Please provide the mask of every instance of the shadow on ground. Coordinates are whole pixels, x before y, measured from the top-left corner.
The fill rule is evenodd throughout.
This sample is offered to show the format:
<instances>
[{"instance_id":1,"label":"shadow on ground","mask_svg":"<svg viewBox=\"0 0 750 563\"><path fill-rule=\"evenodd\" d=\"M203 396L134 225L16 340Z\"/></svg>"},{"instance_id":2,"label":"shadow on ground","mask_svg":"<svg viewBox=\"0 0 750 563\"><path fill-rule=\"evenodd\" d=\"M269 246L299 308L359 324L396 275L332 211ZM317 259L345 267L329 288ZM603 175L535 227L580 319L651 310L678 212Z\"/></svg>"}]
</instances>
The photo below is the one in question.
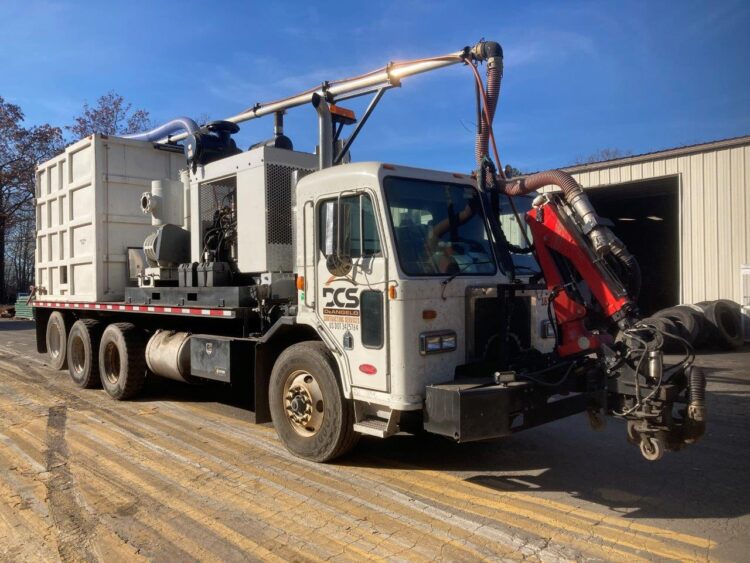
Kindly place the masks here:
<instances>
[{"instance_id":1,"label":"shadow on ground","mask_svg":"<svg viewBox=\"0 0 750 563\"><path fill-rule=\"evenodd\" d=\"M595 432L589 428L585 415L579 415L495 441L461 444L428 434L395 436L387 440L364 438L353 452L334 464L348 466L452 472L456 477L455 486L460 489L462 480L499 492L518 491L567 495L609 508L628 518L669 519L734 518L750 513L750 430L748 422L750 379L747 368L750 348L746 346L740 353L701 357L698 362L705 366L709 382L708 398L709 420L706 436L698 443L679 452L667 453L660 462L648 462L641 457L638 448L626 443L624 423L611 418L605 431ZM252 423L250 390L215 384L191 386L151 376L139 402L170 401L219 404L240 424Z\"/></svg>"},{"instance_id":2,"label":"shadow on ground","mask_svg":"<svg viewBox=\"0 0 750 563\"><path fill-rule=\"evenodd\" d=\"M34 320L28 320L3 319L0 323L0 332L25 330L26 331L34 329Z\"/></svg>"},{"instance_id":3,"label":"shadow on ground","mask_svg":"<svg viewBox=\"0 0 750 563\"><path fill-rule=\"evenodd\" d=\"M489 442L460 444L434 436L398 436L385 441L365 440L342 464L353 466L444 471L455 472L465 480L499 492L516 491L564 493L618 511L628 518L672 519L733 518L750 513L750 436L748 418L750 411L750 375L748 371L750 347L746 346L741 352L699 358L707 371L709 421L706 435L698 443L679 452L668 452L659 462L648 462L641 457L638 448L626 442L624 423L610 418L604 432L592 432L584 415L579 415L503 439Z\"/></svg>"}]
</instances>

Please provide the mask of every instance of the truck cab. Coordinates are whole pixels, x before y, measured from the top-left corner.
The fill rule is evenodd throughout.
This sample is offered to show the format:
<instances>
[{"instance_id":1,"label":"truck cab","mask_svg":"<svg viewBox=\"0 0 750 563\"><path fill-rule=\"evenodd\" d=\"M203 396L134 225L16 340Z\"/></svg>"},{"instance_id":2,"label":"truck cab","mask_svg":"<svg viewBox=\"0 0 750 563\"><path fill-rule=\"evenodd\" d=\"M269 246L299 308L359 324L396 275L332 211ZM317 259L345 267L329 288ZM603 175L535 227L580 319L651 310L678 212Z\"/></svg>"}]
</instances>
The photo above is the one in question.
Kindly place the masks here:
<instances>
[{"instance_id":1,"label":"truck cab","mask_svg":"<svg viewBox=\"0 0 750 563\"><path fill-rule=\"evenodd\" d=\"M395 432L400 412L422 411L428 386L453 381L459 367L482 361L497 334L498 286L512 287L514 279L501 267L483 199L472 176L366 161L318 171L301 179L296 186L295 240L296 270L298 277L297 322L312 327L334 353L345 397L355 401L358 430L380 436ZM544 291L530 291L518 284L517 293L526 294L528 306L535 313L513 328L525 346L549 347L552 342L543 340L537 326L542 322L536 310Z\"/></svg>"}]
</instances>

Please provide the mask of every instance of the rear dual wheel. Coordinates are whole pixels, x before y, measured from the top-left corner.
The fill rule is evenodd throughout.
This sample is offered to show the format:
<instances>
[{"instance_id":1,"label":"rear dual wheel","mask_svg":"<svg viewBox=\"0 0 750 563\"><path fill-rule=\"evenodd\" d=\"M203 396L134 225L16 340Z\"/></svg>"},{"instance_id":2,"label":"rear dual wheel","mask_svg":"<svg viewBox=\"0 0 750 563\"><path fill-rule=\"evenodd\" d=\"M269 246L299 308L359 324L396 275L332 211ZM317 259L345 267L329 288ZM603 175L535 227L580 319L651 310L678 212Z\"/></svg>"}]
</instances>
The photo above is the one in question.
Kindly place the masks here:
<instances>
[{"instance_id":1,"label":"rear dual wheel","mask_svg":"<svg viewBox=\"0 0 750 563\"><path fill-rule=\"evenodd\" d=\"M93 319L80 319L73 324L67 339L67 357L68 369L72 380L79 387L86 389L96 388L100 386L98 355L99 346L103 329L102 323Z\"/></svg>"},{"instance_id":2,"label":"rear dual wheel","mask_svg":"<svg viewBox=\"0 0 750 563\"><path fill-rule=\"evenodd\" d=\"M47 323L45 337L47 352L51 369L60 370L67 368L67 351L68 331L69 323L60 311L53 311L50 316Z\"/></svg>"},{"instance_id":3,"label":"rear dual wheel","mask_svg":"<svg viewBox=\"0 0 750 563\"><path fill-rule=\"evenodd\" d=\"M131 323L113 323L106 327L102 335L99 347L98 361L101 384L107 393L116 400L124 400L132 398L141 391L145 382L146 372L145 350L146 342L143 331Z\"/></svg>"}]
</instances>

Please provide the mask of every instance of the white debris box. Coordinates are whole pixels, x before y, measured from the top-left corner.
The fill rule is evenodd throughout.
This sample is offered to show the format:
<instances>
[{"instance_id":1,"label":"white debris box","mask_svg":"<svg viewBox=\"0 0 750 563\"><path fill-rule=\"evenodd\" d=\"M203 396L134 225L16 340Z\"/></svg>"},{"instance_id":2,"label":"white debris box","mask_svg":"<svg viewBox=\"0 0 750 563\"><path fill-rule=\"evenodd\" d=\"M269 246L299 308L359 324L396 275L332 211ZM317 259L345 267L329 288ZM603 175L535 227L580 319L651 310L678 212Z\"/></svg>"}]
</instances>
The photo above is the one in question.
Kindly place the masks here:
<instances>
[{"instance_id":1,"label":"white debris box","mask_svg":"<svg viewBox=\"0 0 750 563\"><path fill-rule=\"evenodd\" d=\"M141 248L147 235L152 232L151 217L141 212L140 194L151 189L151 181L165 179L179 180L179 169L186 165L183 154L150 143L100 135L92 135L66 148L65 152L38 166L36 180L36 245L35 268L38 299L45 300L93 302L122 300L128 279L128 248Z\"/></svg>"}]
</instances>

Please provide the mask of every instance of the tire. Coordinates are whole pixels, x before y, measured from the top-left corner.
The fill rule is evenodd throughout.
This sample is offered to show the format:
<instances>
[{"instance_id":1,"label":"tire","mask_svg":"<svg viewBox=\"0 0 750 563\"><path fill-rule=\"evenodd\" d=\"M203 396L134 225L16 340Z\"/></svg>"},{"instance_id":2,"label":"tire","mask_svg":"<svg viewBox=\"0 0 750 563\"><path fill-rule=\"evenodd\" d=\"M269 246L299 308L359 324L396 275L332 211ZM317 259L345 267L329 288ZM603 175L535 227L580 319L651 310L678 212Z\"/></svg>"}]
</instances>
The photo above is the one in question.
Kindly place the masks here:
<instances>
[{"instance_id":1,"label":"tire","mask_svg":"<svg viewBox=\"0 0 750 563\"><path fill-rule=\"evenodd\" d=\"M690 307L678 306L659 311L652 316L656 318L666 318L672 321L676 326L679 332L680 337L692 345L694 345L698 342L703 322L704 316Z\"/></svg>"},{"instance_id":2,"label":"tire","mask_svg":"<svg viewBox=\"0 0 750 563\"><path fill-rule=\"evenodd\" d=\"M680 337L680 333L675 323L671 320L667 318L653 316L655 317L649 317L641 320L641 322L655 328L659 331L668 335ZM664 339L667 340L673 340L665 336Z\"/></svg>"},{"instance_id":3,"label":"tire","mask_svg":"<svg viewBox=\"0 0 750 563\"><path fill-rule=\"evenodd\" d=\"M346 453L356 445L360 435L353 430L354 416L352 403L344 398L335 361L327 347L322 342L303 342L291 346L282 353L274 364L269 385L269 396L271 416L279 438L293 455L312 461L323 462L332 460Z\"/></svg>"},{"instance_id":4,"label":"tire","mask_svg":"<svg viewBox=\"0 0 750 563\"><path fill-rule=\"evenodd\" d=\"M126 400L134 397L142 390L146 377L145 342L144 332L131 323L114 323L106 327L101 338L98 355L100 379L103 387L110 396L117 400Z\"/></svg>"},{"instance_id":5,"label":"tire","mask_svg":"<svg viewBox=\"0 0 750 563\"><path fill-rule=\"evenodd\" d=\"M67 365L67 342L69 325L62 313L58 311L53 311L49 318L46 329L46 345L51 369L60 370L66 369Z\"/></svg>"},{"instance_id":6,"label":"tire","mask_svg":"<svg viewBox=\"0 0 750 563\"><path fill-rule=\"evenodd\" d=\"M663 340L662 349L665 353L681 353L685 352L686 346L677 338L682 339L683 337L677 325L670 318L653 316L641 320L642 323L653 327L660 332Z\"/></svg>"},{"instance_id":7,"label":"tire","mask_svg":"<svg viewBox=\"0 0 750 563\"><path fill-rule=\"evenodd\" d=\"M68 335L67 349L68 369L72 380L79 387L85 389L97 388L101 386L99 371L98 353L103 327L101 322L91 319L81 319L74 323Z\"/></svg>"},{"instance_id":8,"label":"tire","mask_svg":"<svg viewBox=\"0 0 750 563\"><path fill-rule=\"evenodd\" d=\"M712 336L712 341L720 347L726 349L736 349L743 345L744 338L742 326L742 320L739 305L729 300L717 300L704 305L700 304L704 309L706 319L711 328Z\"/></svg>"},{"instance_id":9,"label":"tire","mask_svg":"<svg viewBox=\"0 0 750 563\"><path fill-rule=\"evenodd\" d=\"M697 338L695 344L697 348L710 342L712 335L711 327L706 319L704 307L694 304L685 304L679 306L690 309L700 320L699 324L700 330Z\"/></svg>"}]
</instances>

